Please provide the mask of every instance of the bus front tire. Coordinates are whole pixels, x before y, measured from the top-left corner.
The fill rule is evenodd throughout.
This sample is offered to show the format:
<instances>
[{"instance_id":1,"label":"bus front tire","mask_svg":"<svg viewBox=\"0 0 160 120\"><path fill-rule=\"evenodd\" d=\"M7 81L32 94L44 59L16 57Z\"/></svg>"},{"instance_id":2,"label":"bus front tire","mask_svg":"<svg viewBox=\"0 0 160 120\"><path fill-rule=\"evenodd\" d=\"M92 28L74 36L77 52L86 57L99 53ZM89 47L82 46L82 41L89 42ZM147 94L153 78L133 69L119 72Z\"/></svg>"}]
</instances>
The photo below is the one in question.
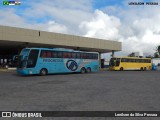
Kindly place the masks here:
<instances>
[{"instance_id":1,"label":"bus front tire","mask_svg":"<svg viewBox=\"0 0 160 120\"><path fill-rule=\"evenodd\" d=\"M122 68L121 66L120 71L123 71L123 67Z\"/></svg>"},{"instance_id":2,"label":"bus front tire","mask_svg":"<svg viewBox=\"0 0 160 120\"><path fill-rule=\"evenodd\" d=\"M143 71L143 67L141 67L140 70Z\"/></svg>"},{"instance_id":3,"label":"bus front tire","mask_svg":"<svg viewBox=\"0 0 160 120\"><path fill-rule=\"evenodd\" d=\"M83 75L86 71L86 69L85 68L81 68L81 72Z\"/></svg>"},{"instance_id":4,"label":"bus front tire","mask_svg":"<svg viewBox=\"0 0 160 120\"><path fill-rule=\"evenodd\" d=\"M86 73L90 73L91 72L91 68L89 66L86 71L88 72Z\"/></svg>"},{"instance_id":5,"label":"bus front tire","mask_svg":"<svg viewBox=\"0 0 160 120\"><path fill-rule=\"evenodd\" d=\"M40 70L40 75L43 76L47 75L48 72L47 69L44 68Z\"/></svg>"}]
</instances>

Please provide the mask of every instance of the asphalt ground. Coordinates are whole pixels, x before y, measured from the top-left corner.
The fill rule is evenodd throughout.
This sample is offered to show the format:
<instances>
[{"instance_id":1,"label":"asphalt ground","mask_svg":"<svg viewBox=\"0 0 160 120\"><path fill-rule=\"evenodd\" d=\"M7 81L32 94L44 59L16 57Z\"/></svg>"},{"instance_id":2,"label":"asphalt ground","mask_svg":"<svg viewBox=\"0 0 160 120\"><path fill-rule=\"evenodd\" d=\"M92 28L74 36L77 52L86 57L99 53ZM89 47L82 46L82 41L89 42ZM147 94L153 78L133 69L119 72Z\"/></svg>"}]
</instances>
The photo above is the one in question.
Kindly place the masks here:
<instances>
[{"instance_id":1,"label":"asphalt ground","mask_svg":"<svg viewBox=\"0 0 160 120\"><path fill-rule=\"evenodd\" d=\"M32 76L20 76L14 71L0 71L0 111L160 111L160 71L102 71L94 73L84 74L56 74L45 76L40 76L36 75Z\"/></svg>"}]
</instances>

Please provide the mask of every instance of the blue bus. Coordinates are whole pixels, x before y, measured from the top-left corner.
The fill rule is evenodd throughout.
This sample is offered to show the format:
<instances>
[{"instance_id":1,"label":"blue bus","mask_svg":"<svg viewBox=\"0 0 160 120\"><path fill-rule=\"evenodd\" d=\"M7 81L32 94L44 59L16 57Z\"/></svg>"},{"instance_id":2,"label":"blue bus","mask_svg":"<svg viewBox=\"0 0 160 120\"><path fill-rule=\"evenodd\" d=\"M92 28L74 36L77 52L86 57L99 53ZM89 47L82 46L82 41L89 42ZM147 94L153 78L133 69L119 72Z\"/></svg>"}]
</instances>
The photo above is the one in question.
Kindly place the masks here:
<instances>
[{"instance_id":1,"label":"blue bus","mask_svg":"<svg viewBox=\"0 0 160 120\"><path fill-rule=\"evenodd\" d=\"M61 48L52 48L54 49L46 48L27 48L23 49L18 57L18 60L17 71L19 74L26 75L39 74L44 76L45 75L55 73L62 73L79 72L84 73L95 72L99 70L99 54L96 52L74 51L76 50Z\"/></svg>"}]
</instances>

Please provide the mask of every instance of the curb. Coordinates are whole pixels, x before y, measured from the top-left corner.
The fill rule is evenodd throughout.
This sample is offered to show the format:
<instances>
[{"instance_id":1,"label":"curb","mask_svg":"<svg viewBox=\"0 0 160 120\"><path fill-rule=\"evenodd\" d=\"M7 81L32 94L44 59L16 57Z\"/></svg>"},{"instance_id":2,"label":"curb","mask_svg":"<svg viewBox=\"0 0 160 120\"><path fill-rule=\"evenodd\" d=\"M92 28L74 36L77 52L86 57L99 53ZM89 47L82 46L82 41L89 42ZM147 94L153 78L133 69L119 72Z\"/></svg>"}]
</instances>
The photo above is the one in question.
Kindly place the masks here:
<instances>
[{"instance_id":1,"label":"curb","mask_svg":"<svg viewBox=\"0 0 160 120\"><path fill-rule=\"evenodd\" d=\"M102 68L99 70L104 71L108 71L110 69L108 68Z\"/></svg>"},{"instance_id":2,"label":"curb","mask_svg":"<svg viewBox=\"0 0 160 120\"><path fill-rule=\"evenodd\" d=\"M17 69L15 68L7 68L9 69L0 68L0 71L4 72L11 71L15 71Z\"/></svg>"}]
</instances>

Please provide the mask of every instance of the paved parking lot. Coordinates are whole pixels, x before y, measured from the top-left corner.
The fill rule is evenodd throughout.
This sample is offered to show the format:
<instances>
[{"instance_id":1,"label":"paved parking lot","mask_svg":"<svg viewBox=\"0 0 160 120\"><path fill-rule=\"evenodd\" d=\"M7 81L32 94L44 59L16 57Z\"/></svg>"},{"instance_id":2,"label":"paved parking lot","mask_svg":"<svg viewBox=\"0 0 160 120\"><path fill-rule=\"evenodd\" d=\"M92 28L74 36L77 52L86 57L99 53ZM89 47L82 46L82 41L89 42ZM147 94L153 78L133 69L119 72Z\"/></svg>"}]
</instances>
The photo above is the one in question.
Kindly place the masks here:
<instances>
[{"instance_id":1,"label":"paved parking lot","mask_svg":"<svg viewBox=\"0 0 160 120\"><path fill-rule=\"evenodd\" d=\"M30 76L28 77L18 76L15 71L6 71L8 72L0 71L0 111L15 110L25 111L29 110L56 111L58 110L67 111L71 110L74 111L88 110L97 111L133 111L139 110L137 111L150 110L155 111L160 110L160 71L101 71L96 73L86 74L63 74L59 75L37 76Z\"/></svg>"}]
</instances>

